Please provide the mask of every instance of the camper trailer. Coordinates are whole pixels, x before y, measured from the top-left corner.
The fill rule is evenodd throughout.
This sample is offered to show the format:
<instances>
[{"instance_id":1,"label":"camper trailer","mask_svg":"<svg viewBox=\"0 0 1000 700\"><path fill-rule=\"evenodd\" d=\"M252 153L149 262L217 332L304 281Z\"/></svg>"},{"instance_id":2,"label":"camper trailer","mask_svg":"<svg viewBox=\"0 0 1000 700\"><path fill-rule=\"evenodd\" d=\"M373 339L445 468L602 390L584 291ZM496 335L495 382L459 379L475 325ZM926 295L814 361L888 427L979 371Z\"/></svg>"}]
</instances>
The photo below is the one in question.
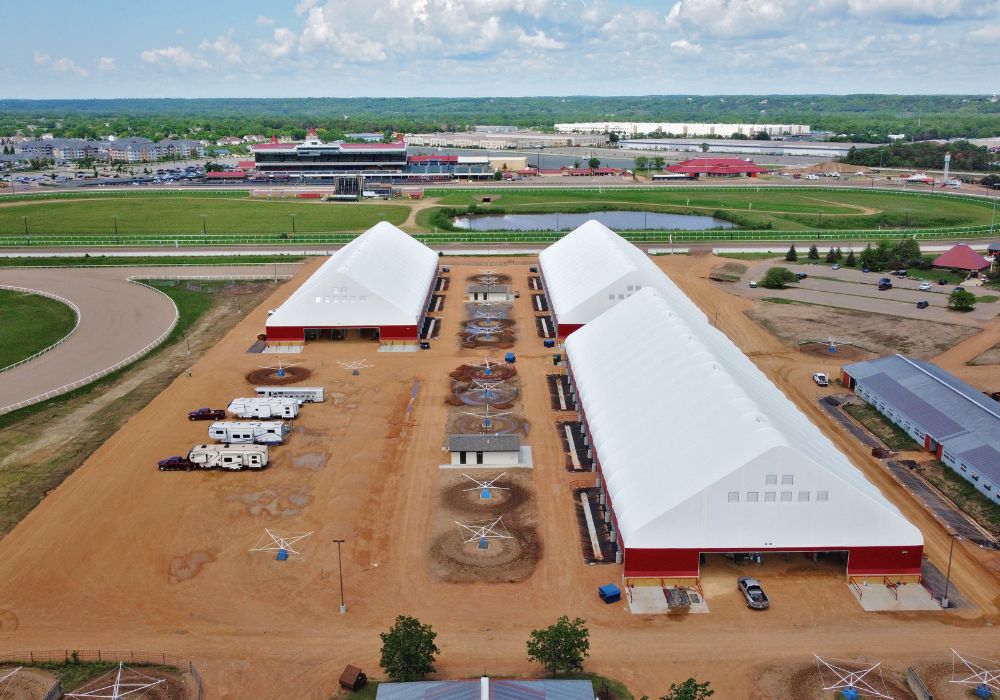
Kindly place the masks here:
<instances>
[{"instance_id":1,"label":"camper trailer","mask_svg":"<svg viewBox=\"0 0 1000 700\"><path fill-rule=\"evenodd\" d=\"M227 409L229 413L239 418L250 418L269 419L278 418L291 419L297 416L300 404L298 400L287 398L266 398L254 397L252 398L238 398L233 400Z\"/></svg>"},{"instance_id":2,"label":"camper trailer","mask_svg":"<svg viewBox=\"0 0 1000 700\"><path fill-rule=\"evenodd\" d=\"M277 398L292 398L297 400L301 403L312 403L324 401L324 389L321 387L302 387L274 386L272 387L256 387L255 391L258 397Z\"/></svg>"},{"instance_id":3,"label":"camper trailer","mask_svg":"<svg viewBox=\"0 0 1000 700\"><path fill-rule=\"evenodd\" d=\"M221 442L233 444L258 444L275 445L283 443L286 435L291 431L288 424L282 421L221 421L213 423L209 428L208 433L210 438Z\"/></svg>"},{"instance_id":4,"label":"camper trailer","mask_svg":"<svg viewBox=\"0 0 1000 700\"><path fill-rule=\"evenodd\" d=\"M236 445L204 444L194 446L189 453L188 460L198 468L205 469L224 469L228 470L261 469L267 466L269 459L267 446L246 444Z\"/></svg>"}]
</instances>

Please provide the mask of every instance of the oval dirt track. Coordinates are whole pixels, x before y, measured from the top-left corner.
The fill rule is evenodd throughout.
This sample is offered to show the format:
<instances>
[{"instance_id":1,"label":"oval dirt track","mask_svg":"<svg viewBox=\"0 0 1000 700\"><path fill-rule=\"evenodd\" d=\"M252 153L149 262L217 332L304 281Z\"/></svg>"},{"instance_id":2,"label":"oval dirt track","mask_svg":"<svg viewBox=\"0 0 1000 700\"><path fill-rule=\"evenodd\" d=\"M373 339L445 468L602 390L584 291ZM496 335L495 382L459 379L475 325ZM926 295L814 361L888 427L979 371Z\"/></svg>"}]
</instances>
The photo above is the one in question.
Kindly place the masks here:
<instances>
[{"instance_id":1,"label":"oval dirt track","mask_svg":"<svg viewBox=\"0 0 1000 700\"><path fill-rule=\"evenodd\" d=\"M143 349L158 338L172 325L176 311L173 302L166 296L141 285L129 282L127 278L160 277L186 278L209 277L269 276L274 272L285 274L299 265L279 265L217 267L201 266L166 267L62 268L0 270L0 284L23 287L52 293L72 301L80 310L80 321L76 332L56 348L21 366L0 374L0 414L7 407L68 385L113 366Z\"/></svg>"}]
</instances>

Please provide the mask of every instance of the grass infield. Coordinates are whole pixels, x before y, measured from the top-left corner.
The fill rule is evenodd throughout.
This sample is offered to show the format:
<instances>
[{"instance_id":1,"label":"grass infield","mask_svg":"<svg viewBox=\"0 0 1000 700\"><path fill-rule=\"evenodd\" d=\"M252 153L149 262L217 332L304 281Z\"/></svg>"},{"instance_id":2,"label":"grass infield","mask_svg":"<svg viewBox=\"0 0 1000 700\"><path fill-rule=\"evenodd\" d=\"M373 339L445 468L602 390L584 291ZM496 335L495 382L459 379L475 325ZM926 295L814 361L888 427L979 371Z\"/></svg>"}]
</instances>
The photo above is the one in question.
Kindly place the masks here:
<instances>
[{"instance_id":1,"label":"grass infield","mask_svg":"<svg viewBox=\"0 0 1000 700\"><path fill-rule=\"evenodd\" d=\"M46 297L0 289L0 367L5 367L31 356L55 343L70 333L75 326L76 318L74 311L63 303Z\"/></svg>"}]
</instances>

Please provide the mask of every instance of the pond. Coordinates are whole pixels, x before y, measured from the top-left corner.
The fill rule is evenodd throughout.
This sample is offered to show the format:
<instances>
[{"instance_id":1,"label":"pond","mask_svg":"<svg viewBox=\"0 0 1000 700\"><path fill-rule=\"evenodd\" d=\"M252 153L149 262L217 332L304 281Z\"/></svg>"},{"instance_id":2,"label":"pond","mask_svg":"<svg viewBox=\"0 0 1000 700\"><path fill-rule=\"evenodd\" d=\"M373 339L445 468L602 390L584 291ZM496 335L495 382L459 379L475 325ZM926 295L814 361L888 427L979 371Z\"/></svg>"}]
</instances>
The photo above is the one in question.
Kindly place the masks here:
<instances>
[{"instance_id":1,"label":"pond","mask_svg":"<svg viewBox=\"0 0 1000 700\"><path fill-rule=\"evenodd\" d=\"M481 215L458 217L452 221L456 228L477 231L535 231L572 230L591 219L596 220L615 231L630 230L704 230L716 228L730 229L735 226L730 222L709 216L673 214L638 211L601 211L599 212L535 214Z\"/></svg>"}]
</instances>

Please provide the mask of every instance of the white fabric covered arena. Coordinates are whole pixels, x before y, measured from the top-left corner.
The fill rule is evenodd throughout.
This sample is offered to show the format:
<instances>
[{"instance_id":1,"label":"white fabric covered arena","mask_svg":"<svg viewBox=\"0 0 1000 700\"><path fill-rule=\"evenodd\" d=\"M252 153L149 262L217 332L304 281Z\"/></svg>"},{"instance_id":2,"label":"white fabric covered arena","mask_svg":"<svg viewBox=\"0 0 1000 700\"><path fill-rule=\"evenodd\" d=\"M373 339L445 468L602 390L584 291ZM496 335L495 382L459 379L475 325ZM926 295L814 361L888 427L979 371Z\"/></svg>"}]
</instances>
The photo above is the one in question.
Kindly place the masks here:
<instances>
[{"instance_id":1,"label":"white fabric covered arena","mask_svg":"<svg viewBox=\"0 0 1000 700\"><path fill-rule=\"evenodd\" d=\"M626 553L626 568L630 549L715 549L721 551L809 548L838 548L922 545L922 535L738 348L700 314L691 313L691 301L669 282L658 289L644 288L574 333L566 342L567 355Z\"/></svg>"},{"instance_id":2,"label":"white fabric covered arena","mask_svg":"<svg viewBox=\"0 0 1000 700\"><path fill-rule=\"evenodd\" d=\"M587 323L644 287L662 285L666 277L645 253L599 222L591 219L575 229L540 253L539 260L550 307L558 325L577 326Z\"/></svg>"},{"instance_id":3,"label":"white fabric covered arena","mask_svg":"<svg viewBox=\"0 0 1000 700\"><path fill-rule=\"evenodd\" d=\"M267 330L278 328L371 327L414 326L422 318L430 287L435 278L438 261L437 253L391 224L381 221L335 253L267 319Z\"/></svg>"}]
</instances>

